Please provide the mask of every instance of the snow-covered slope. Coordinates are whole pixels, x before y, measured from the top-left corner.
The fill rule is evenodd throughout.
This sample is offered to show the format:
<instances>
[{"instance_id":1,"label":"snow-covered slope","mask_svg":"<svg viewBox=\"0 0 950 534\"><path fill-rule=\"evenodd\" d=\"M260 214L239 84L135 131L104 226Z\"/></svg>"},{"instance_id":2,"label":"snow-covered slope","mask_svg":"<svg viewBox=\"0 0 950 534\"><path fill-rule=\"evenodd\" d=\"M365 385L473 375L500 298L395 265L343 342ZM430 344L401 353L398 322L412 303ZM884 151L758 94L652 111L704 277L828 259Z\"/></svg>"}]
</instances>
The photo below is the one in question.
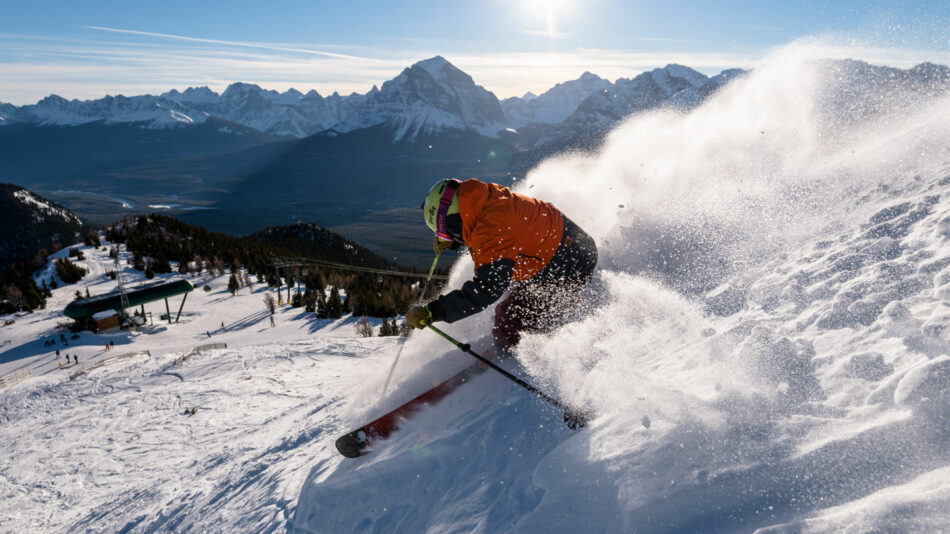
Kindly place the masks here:
<instances>
[{"instance_id":1,"label":"snow-covered slope","mask_svg":"<svg viewBox=\"0 0 950 534\"><path fill-rule=\"evenodd\" d=\"M826 96L850 90L820 65L800 61L801 51L792 50L723 89L692 113L656 112L636 117L615 130L599 155L548 160L528 176L521 190L552 201L596 236L601 250L600 270L581 319L548 336L529 336L516 351L529 379L569 402L591 406L597 415L588 429L570 433L551 409L497 376L487 374L417 419L366 458L313 466L290 528L296 532L671 532L939 532L950 522L950 281L950 175L950 99L944 96L899 109L871 114L851 123L836 122ZM460 339L477 339L490 323L486 315L449 328ZM418 334L404 352L412 355L436 352L441 340ZM385 371L354 398L375 399ZM399 400L355 407L366 418ZM402 358L406 378L427 358ZM454 281L467 277L471 264L464 260Z\"/></svg>"},{"instance_id":2,"label":"snow-covered slope","mask_svg":"<svg viewBox=\"0 0 950 534\"><path fill-rule=\"evenodd\" d=\"M612 85L609 81L589 72L585 72L578 79L558 84L539 96L535 96L530 93L521 98L505 98L501 103L503 109L512 122L512 126L517 127L532 123L541 123L556 124L561 122L573 113L581 103L593 93L604 90Z\"/></svg>"},{"instance_id":3,"label":"snow-covered slope","mask_svg":"<svg viewBox=\"0 0 950 534\"><path fill-rule=\"evenodd\" d=\"M688 90L695 90L704 85L708 80L706 76L690 68L674 64L670 64L663 68L645 72L632 79L620 79L606 88L592 93L575 107L574 111L555 127L546 132L536 144L540 146L564 144L575 139L585 139L604 133L629 115L660 107L676 94Z\"/></svg>"},{"instance_id":4,"label":"snow-covered slope","mask_svg":"<svg viewBox=\"0 0 950 534\"><path fill-rule=\"evenodd\" d=\"M66 100L56 95L51 95L34 105L23 106L8 115L5 122L10 123L17 122L44 125L73 126L95 122L101 122L107 124L142 123L154 128L162 128L179 125L199 124L207 120L208 115L168 99L147 95L131 97L117 96L109 96L93 101Z\"/></svg>"},{"instance_id":5,"label":"snow-covered slope","mask_svg":"<svg viewBox=\"0 0 950 534\"><path fill-rule=\"evenodd\" d=\"M305 95L293 89L280 93L270 90L265 90L255 84L233 83L220 96L206 87L189 89L181 93L173 91L161 96L212 115L277 136L305 137L326 129L338 122L341 111L337 109L315 91L311 91Z\"/></svg>"},{"instance_id":6,"label":"snow-covered slope","mask_svg":"<svg viewBox=\"0 0 950 534\"><path fill-rule=\"evenodd\" d=\"M42 249L53 250L56 245L63 246L70 245L84 237L87 228L79 218L71 211L30 191L14 185L0 183L0 256L3 260L0 268L5 268L19 260L36 255Z\"/></svg>"},{"instance_id":7,"label":"snow-covered slope","mask_svg":"<svg viewBox=\"0 0 950 534\"><path fill-rule=\"evenodd\" d=\"M399 338L356 338L355 319L317 320L295 308L279 307L272 327L263 302L264 284L229 295L226 276L189 278L197 286L185 301L180 323L170 325L158 318L166 309L161 301L144 306L153 320L139 332L110 330L96 334L85 331L73 339L61 310L79 289L97 295L116 288L106 273L115 268L107 251L79 245L86 258L75 262L91 272L78 284L55 288L46 309L34 313L0 316L0 341L0 377L25 376L26 380L0 390L0 517L5 532L281 532L292 513L307 470L316 457L329 457L330 438L341 425L341 403L366 375L387 364L399 343ZM123 266L124 277L133 287L145 281L142 273ZM57 277L52 266L36 274L38 281ZM193 350L213 344L225 344L228 348ZM78 364L65 362L65 356L78 357ZM64 250L53 255L50 261L67 255ZM173 316L182 300L175 296ZM158 275L171 280L180 275Z\"/></svg>"},{"instance_id":8,"label":"snow-covered slope","mask_svg":"<svg viewBox=\"0 0 950 534\"><path fill-rule=\"evenodd\" d=\"M13 193L13 197L17 199L20 203L32 208L37 212L33 217L34 222L39 222L44 217L52 217L65 222L80 225L82 224L78 217L67 209L54 204L39 196L25 189L21 189ZM70 236L72 240L76 236Z\"/></svg>"},{"instance_id":9,"label":"snow-covered slope","mask_svg":"<svg viewBox=\"0 0 950 534\"><path fill-rule=\"evenodd\" d=\"M364 112L348 119L343 130L350 130L387 122L395 132L393 140L412 139L421 134L429 135L445 129L464 130L473 129L487 135L492 135L505 126L505 117L497 98L490 92L478 85L466 74L440 56L437 56L417 63L383 84L380 90L367 95Z\"/></svg>"}]
</instances>

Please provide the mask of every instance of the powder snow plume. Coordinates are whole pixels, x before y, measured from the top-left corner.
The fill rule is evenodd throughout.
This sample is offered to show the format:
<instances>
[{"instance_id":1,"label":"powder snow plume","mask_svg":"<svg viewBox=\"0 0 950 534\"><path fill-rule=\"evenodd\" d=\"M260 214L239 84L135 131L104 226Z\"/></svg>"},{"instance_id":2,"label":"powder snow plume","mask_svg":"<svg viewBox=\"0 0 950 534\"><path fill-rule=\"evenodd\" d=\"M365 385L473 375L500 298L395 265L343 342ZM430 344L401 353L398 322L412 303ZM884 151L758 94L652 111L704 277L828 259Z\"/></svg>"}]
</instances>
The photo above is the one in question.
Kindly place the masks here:
<instances>
[{"instance_id":1,"label":"powder snow plume","mask_svg":"<svg viewBox=\"0 0 950 534\"><path fill-rule=\"evenodd\" d=\"M436 406L357 467L346 463L333 473L314 470L302 494L295 525L315 531L348 530L331 508L364 477L380 476L388 488L359 489L368 511L356 531L381 532L394 525L409 532L717 532L930 531L946 528L950 498L950 297L950 107L948 70L927 64L900 74L856 61L827 61L806 43L783 48L692 111L662 110L630 117L595 154L566 154L547 160L516 185L516 190L552 202L595 237L600 251L599 268L574 321L551 334L526 336L516 351L527 378L571 404L590 406L596 417L586 430L573 434L559 427L557 415L495 377L483 377L446 406ZM395 405L428 378L433 358L456 359L442 339L416 334L407 344L385 404ZM491 310L447 329L462 340L484 340L491 323ZM472 273L469 259L457 263L451 285L457 286ZM376 403L384 376L370 381L366 390ZM419 501L435 507L433 514L421 513ZM380 406L353 408L362 414Z\"/></svg>"}]
</instances>

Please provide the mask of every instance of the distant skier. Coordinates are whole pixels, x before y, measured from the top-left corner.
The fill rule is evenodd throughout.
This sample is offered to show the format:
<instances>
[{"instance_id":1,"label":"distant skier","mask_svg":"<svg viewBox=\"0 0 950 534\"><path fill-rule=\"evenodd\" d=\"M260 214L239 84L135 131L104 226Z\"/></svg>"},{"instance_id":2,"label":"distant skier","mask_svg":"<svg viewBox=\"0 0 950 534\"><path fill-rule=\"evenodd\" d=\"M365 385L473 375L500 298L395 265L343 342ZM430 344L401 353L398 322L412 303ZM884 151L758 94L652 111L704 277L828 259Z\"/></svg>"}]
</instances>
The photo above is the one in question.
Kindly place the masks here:
<instances>
[{"instance_id":1,"label":"distant skier","mask_svg":"<svg viewBox=\"0 0 950 534\"><path fill-rule=\"evenodd\" d=\"M76 365L78 365L78 355L76 355L74 354L73 356L75 364Z\"/></svg>"},{"instance_id":2,"label":"distant skier","mask_svg":"<svg viewBox=\"0 0 950 534\"><path fill-rule=\"evenodd\" d=\"M461 181L451 179L438 181L430 190L422 206L426 223L435 232L434 247L436 253L466 245L475 264L475 276L459 288L423 306L415 306L406 314L407 322L414 328L424 328L423 322L445 321L451 323L479 312L498 300L511 287L509 294L496 308L493 336L500 347L508 350L519 342L521 332L545 332L557 327L576 302L575 297L590 280L598 258L596 244L592 238L551 204L513 192L505 187L472 179Z\"/></svg>"}]
</instances>

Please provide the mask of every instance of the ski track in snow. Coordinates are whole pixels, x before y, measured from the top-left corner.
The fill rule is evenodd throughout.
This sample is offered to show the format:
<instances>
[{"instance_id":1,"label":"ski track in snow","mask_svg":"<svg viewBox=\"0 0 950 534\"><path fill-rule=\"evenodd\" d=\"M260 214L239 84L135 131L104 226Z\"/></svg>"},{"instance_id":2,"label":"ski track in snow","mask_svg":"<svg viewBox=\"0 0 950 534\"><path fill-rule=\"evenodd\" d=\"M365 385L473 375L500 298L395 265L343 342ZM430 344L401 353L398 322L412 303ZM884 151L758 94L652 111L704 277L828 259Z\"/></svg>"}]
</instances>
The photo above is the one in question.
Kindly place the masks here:
<instances>
[{"instance_id":1,"label":"ski track in snow","mask_svg":"<svg viewBox=\"0 0 950 534\"><path fill-rule=\"evenodd\" d=\"M528 335L518 348L515 371L571 404L591 407L596 417L584 431L568 431L555 410L493 373L483 373L436 405L421 412L362 459L341 459L332 446L337 436L403 403L471 361L431 332L417 332L408 340L354 337L353 319L322 323L283 307L273 329L261 311L261 288L230 298L221 279L208 280L212 292L196 291L180 325L158 325L121 341L122 349L149 349L153 357L124 360L69 381L37 343L55 330L56 314L44 312L18 318L0 360L2 374L30 365L35 378L0 391L0 446L9 452L0 462L0 522L12 531L406 533L743 532L942 532L950 522L950 160L950 98L874 93L865 107L860 85L839 87L840 73L825 71L805 44L778 50L771 63L735 81L690 114L664 110L633 117L614 131L599 154L558 156L538 166L517 189L553 202L596 237L601 266L572 322L547 335ZM483 351L492 319L490 310L444 329ZM82 334L82 364L96 362L104 337ZM198 353L176 367L174 359L196 345L221 341L230 348ZM457 286L471 275L471 261L461 258L449 284ZM104 279L105 253L86 250L97 276ZM76 288L57 289L49 307L61 310ZM398 363L385 395L381 391L398 353Z\"/></svg>"},{"instance_id":2,"label":"ski track in snow","mask_svg":"<svg viewBox=\"0 0 950 534\"><path fill-rule=\"evenodd\" d=\"M328 450L328 441L339 424L334 414L345 390L338 376L357 377L354 361L319 354L325 343L317 342L293 348L260 346L198 354L176 367L171 356L103 367L75 380L38 379L35 383L3 393L4 449L11 453L2 469L6 520L32 531L105 531L200 532L238 530L263 532L282 529L294 506L300 483L299 471ZM198 408L194 415L184 413L187 408Z\"/></svg>"}]
</instances>

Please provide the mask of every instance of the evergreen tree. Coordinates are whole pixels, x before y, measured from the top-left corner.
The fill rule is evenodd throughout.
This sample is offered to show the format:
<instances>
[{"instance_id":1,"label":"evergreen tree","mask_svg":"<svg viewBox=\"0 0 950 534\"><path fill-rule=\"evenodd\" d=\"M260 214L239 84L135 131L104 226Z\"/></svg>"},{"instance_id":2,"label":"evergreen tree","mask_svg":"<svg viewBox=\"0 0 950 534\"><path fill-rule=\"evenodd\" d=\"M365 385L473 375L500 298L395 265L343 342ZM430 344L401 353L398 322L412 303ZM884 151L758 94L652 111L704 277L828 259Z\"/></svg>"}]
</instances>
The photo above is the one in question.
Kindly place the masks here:
<instances>
[{"instance_id":1,"label":"evergreen tree","mask_svg":"<svg viewBox=\"0 0 950 534\"><path fill-rule=\"evenodd\" d=\"M342 317L343 313L343 307L339 292L335 285L331 289L327 304L328 316L332 319L338 319Z\"/></svg>"},{"instance_id":2,"label":"evergreen tree","mask_svg":"<svg viewBox=\"0 0 950 534\"><path fill-rule=\"evenodd\" d=\"M167 258L164 254L160 254L156 259L153 266L153 269L156 274L167 274L172 272L172 269L170 263Z\"/></svg>"},{"instance_id":3,"label":"evergreen tree","mask_svg":"<svg viewBox=\"0 0 950 534\"><path fill-rule=\"evenodd\" d=\"M145 269L145 263L142 254L137 249L133 251L132 265L133 269L140 270L140 271Z\"/></svg>"},{"instance_id":4,"label":"evergreen tree","mask_svg":"<svg viewBox=\"0 0 950 534\"><path fill-rule=\"evenodd\" d=\"M88 272L84 269L66 259L67 258L56 259L55 267L57 274L64 283L69 284L78 282Z\"/></svg>"},{"instance_id":5,"label":"evergreen tree","mask_svg":"<svg viewBox=\"0 0 950 534\"><path fill-rule=\"evenodd\" d=\"M153 279L155 276L155 272L153 267L153 263L152 261L148 261L144 271L145 278L148 279Z\"/></svg>"},{"instance_id":6,"label":"evergreen tree","mask_svg":"<svg viewBox=\"0 0 950 534\"><path fill-rule=\"evenodd\" d=\"M325 287L324 279L316 267L310 266L306 275L303 281L306 288L316 290L323 290Z\"/></svg>"},{"instance_id":7,"label":"evergreen tree","mask_svg":"<svg viewBox=\"0 0 950 534\"><path fill-rule=\"evenodd\" d=\"M237 280L236 276L232 273L229 279L228 286L227 286L232 295L232 296L236 294L240 287L239 283Z\"/></svg>"},{"instance_id":8,"label":"evergreen tree","mask_svg":"<svg viewBox=\"0 0 950 534\"><path fill-rule=\"evenodd\" d=\"M24 296L26 301L26 306L29 311L39 308L45 308L45 298L40 294L39 289L31 279L30 282L27 286L24 292Z\"/></svg>"}]
</instances>

